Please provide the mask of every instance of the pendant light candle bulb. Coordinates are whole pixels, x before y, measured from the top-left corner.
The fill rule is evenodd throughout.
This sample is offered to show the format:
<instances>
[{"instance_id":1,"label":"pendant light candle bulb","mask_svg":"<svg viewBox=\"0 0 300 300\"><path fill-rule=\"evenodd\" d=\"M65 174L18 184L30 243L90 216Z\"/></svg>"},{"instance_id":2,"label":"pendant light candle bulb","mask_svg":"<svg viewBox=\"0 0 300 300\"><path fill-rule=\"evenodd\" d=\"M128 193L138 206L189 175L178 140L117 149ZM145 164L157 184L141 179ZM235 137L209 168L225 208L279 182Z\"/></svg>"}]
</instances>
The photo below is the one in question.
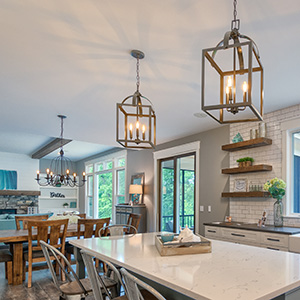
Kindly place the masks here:
<instances>
[{"instance_id":1,"label":"pendant light candle bulb","mask_svg":"<svg viewBox=\"0 0 300 300\"><path fill-rule=\"evenodd\" d=\"M131 122L129 125L129 127L130 139L132 139L132 136L133 126Z\"/></svg>"},{"instance_id":2,"label":"pendant light candle bulb","mask_svg":"<svg viewBox=\"0 0 300 300\"><path fill-rule=\"evenodd\" d=\"M69 176L70 171L68 168L66 171L67 176L68 174Z\"/></svg>"},{"instance_id":3,"label":"pendant light candle bulb","mask_svg":"<svg viewBox=\"0 0 300 300\"><path fill-rule=\"evenodd\" d=\"M49 175L50 171L50 169L48 167L46 170L47 175Z\"/></svg>"},{"instance_id":4,"label":"pendant light candle bulb","mask_svg":"<svg viewBox=\"0 0 300 300\"><path fill-rule=\"evenodd\" d=\"M136 137L138 140L139 136L139 121L137 121L136 124Z\"/></svg>"},{"instance_id":5,"label":"pendant light candle bulb","mask_svg":"<svg viewBox=\"0 0 300 300\"><path fill-rule=\"evenodd\" d=\"M142 135L144 141L145 139L145 132L146 128L144 124L142 127Z\"/></svg>"},{"instance_id":6,"label":"pendant light candle bulb","mask_svg":"<svg viewBox=\"0 0 300 300\"><path fill-rule=\"evenodd\" d=\"M246 102L247 100L247 94L248 86L246 81L244 81L243 86L243 101Z\"/></svg>"},{"instance_id":7,"label":"pendant light candle bulb","mask_svg":"<svg viewBox=\"0 0 300 300\"><path fill-rule=\"evenodd\" d=\"M232 78L230 75L228 78L226 90L226 94L228 94L228 96L229 101L233 99L232 94ZM227 92L228 89L228 93Z\"/></svg>"},{"instance_id":8,"label":"pendant light candle bulb","mask_svg":"<svg viewBox=\"0 0 300 300\"><path fill-rule=\"evenodd\" d=\"M37 179L39 179L39 176L40 172L41 171L37 170Z\"/></svg>"}]
</instances>

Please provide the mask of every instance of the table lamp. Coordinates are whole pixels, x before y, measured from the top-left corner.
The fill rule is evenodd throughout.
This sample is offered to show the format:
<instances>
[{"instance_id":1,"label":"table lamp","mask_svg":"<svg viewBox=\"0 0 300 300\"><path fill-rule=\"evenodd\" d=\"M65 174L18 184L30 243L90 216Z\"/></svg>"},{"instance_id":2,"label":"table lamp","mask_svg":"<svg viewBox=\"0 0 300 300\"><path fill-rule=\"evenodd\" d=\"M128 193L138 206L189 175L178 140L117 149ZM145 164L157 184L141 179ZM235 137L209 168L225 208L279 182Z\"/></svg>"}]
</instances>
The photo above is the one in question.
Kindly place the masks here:
<instances>
[{"instance_id":1,"label":"table lamp","mask_svg":"<svg viewBox=\"0 0 300 300\"><path fill-rule=\"evenodd\" d=\"M132 196L132 202L135 204L139 203L139 199L141 194L143 194L143 192L142 185L135 184L131 184L129 188L129 194L133 195Z\"/></svg>"}]
</instances>

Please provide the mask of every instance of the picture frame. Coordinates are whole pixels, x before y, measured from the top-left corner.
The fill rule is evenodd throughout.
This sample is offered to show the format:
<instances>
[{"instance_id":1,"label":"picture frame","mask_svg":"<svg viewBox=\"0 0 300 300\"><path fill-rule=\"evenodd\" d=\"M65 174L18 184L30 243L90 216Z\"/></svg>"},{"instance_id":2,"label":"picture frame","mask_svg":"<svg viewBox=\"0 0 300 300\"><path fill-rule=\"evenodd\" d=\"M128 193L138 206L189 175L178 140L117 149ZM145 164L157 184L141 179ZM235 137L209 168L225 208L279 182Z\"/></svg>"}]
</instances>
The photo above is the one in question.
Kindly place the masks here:
<instances>
[{"instance_id":1,"label":"picture frame","mask_svg":"<svg viewBox=\"0 0 300 300\"><path fill-rule=\"evenodd\" d=\"M138 203L141 204L143 203L144 187L144 182L145 174L143 173L138 173L131 176L131 184L135 184L142 185L142 188L143 194L138 194L139 199ZM137 202L134 198L135 195L131 194L130 197L130 201L132 201L132 203L136 203Z\"/></svg>"},{"instance_id":2,"label":"picture frame","mask_svg":"<svg viewBox=\"0 0 300 300\"><path fill-rule=\"evenodd\" d=\"M239 178L234 180L234 192L247 192L248 186L248 180L245 178Z\"/></svg>"}]
</instances>

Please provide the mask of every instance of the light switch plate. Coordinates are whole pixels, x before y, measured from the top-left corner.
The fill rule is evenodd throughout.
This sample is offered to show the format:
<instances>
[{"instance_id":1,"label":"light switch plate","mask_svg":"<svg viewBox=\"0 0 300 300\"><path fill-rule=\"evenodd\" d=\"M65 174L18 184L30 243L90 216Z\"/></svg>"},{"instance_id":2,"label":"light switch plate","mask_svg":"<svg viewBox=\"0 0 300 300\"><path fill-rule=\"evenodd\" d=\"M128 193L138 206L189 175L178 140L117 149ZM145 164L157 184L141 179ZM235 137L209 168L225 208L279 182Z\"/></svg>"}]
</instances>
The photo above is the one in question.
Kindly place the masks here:
<instances>
[{"instance_id":1,"label":"light switch plate","mask_svg":"<svg viewBox=\"0 0 300 300\"><path fill-rule=\"evenodd\" d=\"M204 206L200 205L200 212L204 212Z\"/></svg>"},{"instance_id":2,"label":"light switch plate","mask_svg":"<svg viewBox=\"0 0 300 300\"><path fill-rule=\"evenodd\" d=\"M208 212L211 212L211 206L209 204L208 208Z\"/></svg>"}]
</instances>

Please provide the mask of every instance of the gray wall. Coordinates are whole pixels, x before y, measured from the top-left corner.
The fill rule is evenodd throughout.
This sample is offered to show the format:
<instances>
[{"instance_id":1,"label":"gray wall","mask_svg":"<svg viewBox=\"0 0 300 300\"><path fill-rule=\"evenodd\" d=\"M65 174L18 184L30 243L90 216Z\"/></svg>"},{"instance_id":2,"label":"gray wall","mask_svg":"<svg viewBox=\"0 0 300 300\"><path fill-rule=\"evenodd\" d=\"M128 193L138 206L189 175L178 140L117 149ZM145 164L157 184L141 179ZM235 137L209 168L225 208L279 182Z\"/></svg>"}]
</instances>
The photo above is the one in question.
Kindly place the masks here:
<instances>
[{"instance_id":1,"label":"gray wall","mask_svg":"<svg viewBox=\"0 0 300 300\"><path fill-rule=\"evenodd\" d=\"M145 173L144 198L144 202L147 208L147 227L148 231L154 231L154 220L153 215L154 211L153 202L154 196L153 192L154 180L154 171L153 150L141 150L139 151L128 151L127 156L127 179L128 185L126 195L128 195L128 189L132 175L139 173Z\"/></svg>"},{"instance_id":2,"label":"gray wall","mask_svg":"<svg viewBox=\"0 0 300 300\"><path fill-rule=\"evenodd\" d=\"M223 175L221 173L221 169L229 166L229 156L227 152L221 150L221 145L229 143L229 126L221 126L216 129L207 131L163 144L157 146L155 151L161 150L200 140L200 205L205 206L205 211L200 213L200 234L204 235L204 228L203 223L207 222L224 220L225 215L229 214L229 204L228 199L221 199L221 192L229 190L229 176ZM210 213L206 210L208 205L212 206L212 210ZM152 214L149 213L149 218L153 217L154 212L152 210Z\"/></svg>"}]
</instances>

